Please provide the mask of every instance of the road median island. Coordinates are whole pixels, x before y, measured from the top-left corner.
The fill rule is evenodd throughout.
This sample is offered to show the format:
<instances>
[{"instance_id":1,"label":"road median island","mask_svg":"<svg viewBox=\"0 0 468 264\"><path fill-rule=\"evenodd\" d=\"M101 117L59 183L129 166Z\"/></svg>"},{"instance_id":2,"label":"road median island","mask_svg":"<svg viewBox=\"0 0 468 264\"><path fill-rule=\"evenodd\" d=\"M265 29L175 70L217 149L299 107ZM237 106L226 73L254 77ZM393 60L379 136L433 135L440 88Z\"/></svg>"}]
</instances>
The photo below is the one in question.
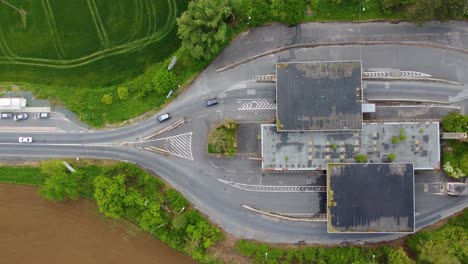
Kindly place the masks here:
<instances>
[{"instance_id":1,"label":"road median island","mask_svg":"<svg viewBox=\"0 0 468 264\"><path fill-rule=\"evenodd\" d=\"M237 152L237 130L238 124L233 120L226 120L215 128L213 130L210 134L208 138L208 144L207 148L209 153L214 154L222 154L232 158Z\"/></svg>"}]
</instances>

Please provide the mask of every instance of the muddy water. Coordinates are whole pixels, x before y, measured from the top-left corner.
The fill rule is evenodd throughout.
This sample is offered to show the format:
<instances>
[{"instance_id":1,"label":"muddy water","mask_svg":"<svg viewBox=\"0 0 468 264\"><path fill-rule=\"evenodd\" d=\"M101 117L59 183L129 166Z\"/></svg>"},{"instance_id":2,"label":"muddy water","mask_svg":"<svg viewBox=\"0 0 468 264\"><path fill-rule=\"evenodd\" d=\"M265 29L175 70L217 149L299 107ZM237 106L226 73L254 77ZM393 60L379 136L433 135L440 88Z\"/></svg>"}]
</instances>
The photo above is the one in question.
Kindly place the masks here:
<instances>
[{"instance_id":1,"label":"muddy water","mask_svg":"<svg viewBox=\"0 0 468 264\"><path fill-rule=\"evenodd\" d=\"M190 257L170 248L161 242L142 232L135 226L126 221L114 221L101 216L94 202L83 199L76 201L60 203L49 202L40 198L35 187L5 184L0 184L0 263L65 263L69 264L108 263L139 263L173 263L177 264L196 263Z\"/></svg>"}]
</instances>

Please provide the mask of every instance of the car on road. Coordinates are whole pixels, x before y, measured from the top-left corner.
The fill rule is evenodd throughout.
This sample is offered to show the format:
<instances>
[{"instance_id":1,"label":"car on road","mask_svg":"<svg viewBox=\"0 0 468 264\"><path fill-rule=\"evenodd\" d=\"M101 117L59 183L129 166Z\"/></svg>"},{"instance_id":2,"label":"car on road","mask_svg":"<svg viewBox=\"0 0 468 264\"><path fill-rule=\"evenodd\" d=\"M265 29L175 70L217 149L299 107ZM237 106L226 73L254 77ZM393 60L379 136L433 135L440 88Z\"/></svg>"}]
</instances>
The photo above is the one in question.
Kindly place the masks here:
<instances>
[{"instance_id":1,"label":"car on road","mask_svg":"<svg viewBox=\"0 0 468 264\"><path fill-rule=\"evenodd\" d=\"M204 102L206 103L206 107L209 107L215 105L219 103L219 100L216 98L210 98L212 99L208 99Z\"/></svg>"},{"instance_id":2,"label":"car on road","mask_svg":"<svg viewBox=\"0 0 468 264\"><path fill-rule=\"evenodd\" d=\"M44 119L50 118L50 113L46 112L42 112L40 113L39 114L39 118Z\"/></svg>"},{"instance_id":3,"label":"car on road","mask_svg":"<svg viewBox=\"0 0 468 264\"><path fill-rule=\"evenodd\" d=\"M166 114L163 114L159 116L158 117L158 121L161 122L165 121L169 119L170 119L170 117L169 113L164 113Z\"/></svg>"},{"instance_id":4,"label":"car on road","mask_svg":"<svg viewBox=\"0 0 468 264\"><path fill-rule=\"evenodd\" d=\"M32 137L19 137L18 141L20 142L18 143L32 143Z\"/></svg>"},{"instance_id":5,"label":"car on road","mask_svg":"<svg viewBox=\"0 0 468 264\"><path fill-rule=\"evenodd\" d=\"M14 118L15 121L18 121L27 119L29 117L27 113L22 113L15 115Z\"/></svg>"},{"instance_id":6,"label":"car on road","mask_svg":"<svg viewBox=\"0 0 468 264\"><path fill-rule=\"evenodd\" d=\"M11 113L1 113L0 116L1 119L9 119L13 118L13 114Z\"/></svg>"}]
</instances>

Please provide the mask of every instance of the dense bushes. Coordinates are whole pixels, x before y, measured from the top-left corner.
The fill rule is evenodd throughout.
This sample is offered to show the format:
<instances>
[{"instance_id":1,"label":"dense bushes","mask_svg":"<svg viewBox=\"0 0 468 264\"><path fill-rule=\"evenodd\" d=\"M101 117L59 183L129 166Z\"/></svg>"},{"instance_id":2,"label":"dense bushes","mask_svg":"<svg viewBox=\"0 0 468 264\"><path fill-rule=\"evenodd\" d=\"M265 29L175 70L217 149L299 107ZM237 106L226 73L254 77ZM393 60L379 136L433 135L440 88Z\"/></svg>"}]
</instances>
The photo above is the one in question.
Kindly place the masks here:
<instances>
[{"instance_id":1,"label":"dense bushes","mask_svg":"<svg viewBox=\"0 0 468 264\"><path fill-rule=\"evenodd\" d=\"M154 177L135 166L127 163L119 163L112 166L104 168L101 174L94 179L94 195L101 212L110 217L115 218L125 216L137 222L142 229L149 232L173 247L190 255L195 259L201 261L207 261L206 250L223 237L219 228L213 226L197 212L188 207L188 201L173 189L166 190L162 181Z\"/></svg>"},{"instance_id":2,"label":"dense bushes","mask_svg":"<svg viewBox=\"0 0 468 264\"><path fill-rule=\"evenodd\" d=\"M440 229L432 231L422 231L408 238L407 243L410 249L417 253L417 259L422 263L442 263L465 263L468 258L468 209L465 209L461 216L452 219Z\"/></svg>"},{"instance_id":3,"label":"dense bushes","mask_svg":"<svg viewBox=\"0 0 468 264\"><path fill-rule=\"evenodd\" d=\"M218 153L227 155L229 157L233 157L237 151L237 125L234 120L227 120L215 128L210 134L208 140L208 153Z\"/></svg>"},{"instance_id":4,"label":"dense bushes","mask_svg":"<svg viewBox=\"0 0 468 264\"><path fill-rule=\"evenodd\" d=\"M442 123L442 127L444 131L449 132L468 132L468 115L464 115L458 114L455 112L451 112L443 118Z\"/></svg>"},{"instance_id":5,"label":"dense bushes","mask_svg":"<svg viewBox=\"0 0 468 264\"><path fill-rule=\"evenodd\" d=\"M314 247L292 248L283 248L242 240L240 240L236 245L236 249L239 254L250 257L254 263L332 263L337 264L344 263L372 263L373 260L376 263L386 263L389 254L398 250L387 247L370 248L350 247L332 247L328 248Z\"/></svg>"}]
</instances>

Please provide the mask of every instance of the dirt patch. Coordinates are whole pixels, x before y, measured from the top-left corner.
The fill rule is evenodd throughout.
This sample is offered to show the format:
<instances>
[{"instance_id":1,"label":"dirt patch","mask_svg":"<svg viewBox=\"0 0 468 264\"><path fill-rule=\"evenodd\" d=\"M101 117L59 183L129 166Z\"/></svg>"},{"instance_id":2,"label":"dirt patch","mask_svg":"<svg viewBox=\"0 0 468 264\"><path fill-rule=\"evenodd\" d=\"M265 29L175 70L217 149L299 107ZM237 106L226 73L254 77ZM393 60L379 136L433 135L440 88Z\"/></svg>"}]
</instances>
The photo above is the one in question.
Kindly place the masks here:
<instances>
[{"instance_id":1,"label":"dirt patch","mask_svg":"<svg viewBox=\"0 0 468 264\"><path fill-rule=\"evenodd\" d=\"M82 199L60 203L46 201L40 198L35 187L5 184L0 184L0 230L2 234L0 241L0 259L6 263L38 263L67 263L71 264L96 263L197 263L189 257L165 245L126 220L117 221L107 218L100 214L94 202Z\"/></svg>"}]
</instances>

